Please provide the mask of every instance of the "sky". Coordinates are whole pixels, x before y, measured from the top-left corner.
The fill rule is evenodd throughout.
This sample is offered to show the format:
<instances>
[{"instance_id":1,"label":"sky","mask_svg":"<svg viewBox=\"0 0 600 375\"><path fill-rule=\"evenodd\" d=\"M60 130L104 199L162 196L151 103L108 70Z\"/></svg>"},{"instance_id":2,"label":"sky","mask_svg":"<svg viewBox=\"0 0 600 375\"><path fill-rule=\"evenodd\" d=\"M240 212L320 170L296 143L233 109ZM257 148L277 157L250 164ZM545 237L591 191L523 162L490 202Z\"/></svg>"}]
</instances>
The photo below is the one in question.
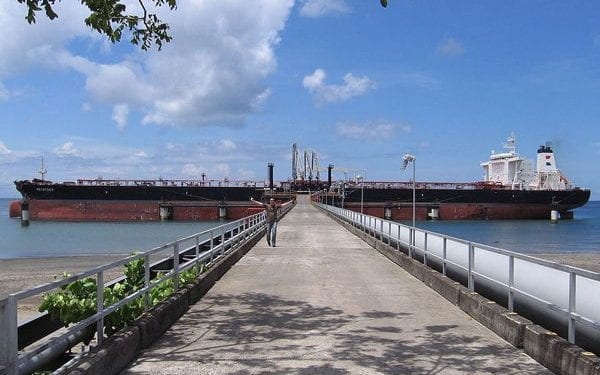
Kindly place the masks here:
<instances>
[{"instance_id":1,"label":"sky","mask_svg":"<svg viewBox=\"0 0 600 375\"><path fill-rule=\"evenodd\" d=\"M269 162L275 163L275 180L290 179L292 146L317 152L324 180L328 163L334 165L334 179L361 173L370 181L408 181L412 174L401 169L403 154L414 154L417 181L481 181L483 173L480 163L487 160L492 150L501 151L505 139L514 131L518 153L532 160L539 145L551 142L560 169L578 186L592 189L592 200L600 197L600 1L433 1L390 0L386 9L376 0L179 0L177 10L159 9L159 15L171 26L172 42L147 52L130 44L126 35L121 43L113 44L83 24L87 10L77 2L63 1L54 5L60 18L49 22L41 13L35 26L25 22L26 8L15 0L0 1L0 131L0 197L18 197L12 181L37 177L43 157L48 179L57 182L85 178L126 179L200 179L203 173L210 179L265 181ZM133 10L137 1L126 1Z\"/></svg>"}]
</instances>

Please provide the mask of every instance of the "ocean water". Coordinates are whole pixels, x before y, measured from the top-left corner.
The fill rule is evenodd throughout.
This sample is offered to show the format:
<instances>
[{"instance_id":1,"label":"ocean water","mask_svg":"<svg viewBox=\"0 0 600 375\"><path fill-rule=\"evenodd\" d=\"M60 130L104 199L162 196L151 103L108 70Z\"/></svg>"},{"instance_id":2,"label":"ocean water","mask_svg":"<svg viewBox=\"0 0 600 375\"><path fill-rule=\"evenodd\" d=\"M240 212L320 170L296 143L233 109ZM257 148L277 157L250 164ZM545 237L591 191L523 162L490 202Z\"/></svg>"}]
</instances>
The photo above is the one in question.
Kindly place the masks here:
<instances>
[{"instance_id":1,"label":"ocean water","mask_svg":"<svg viewBox=\"0 0 600 375\"><path fill-rule=\"evenodd\" d=\"M561 221L555 224L551 223L550 220L518 220L474 221L433 221L417 222L417 227L463 239L505 249L529 254L552 253L600 253L600 201L592 201L574 211L574 219Z\"/></svg>"},{"instance_id":2,"label":"ocean water","mask_svg":"<svg viewBox=\"0 0 600 375\"><path fill-rule=\"evenodd\" d=\"M127 255L135 251L145 251L164 244L211 228L223 223L218 221L194 222L59 222L31 221L29 227L22 227L19 219L9 219L8 206L13 199L0 199L0 259L84 255L122 254Z\"/></svg>"},{"instance_id":3,"label":"ocean water","mask_svg":"<svg viewBox=\"0 0 600 375\"><path fill-rule=\"evenodd\" d=\"M48 222L32 221L29 227L21 227L19 219L9 219L8 214L8 206L11 199L0 199L0 259L31 257L43 257L96 254L128 254L134 251L148 250L154 247L220 225L219 221L203 222L131 222L109 223L85 222ZM576 210L574 219L553 224L548 220L486 221L435 221L417 222L418 227L443 234L510 250L526 253L552 253L587 252L600 253L600 201L594 201Z\"/></svg>"}]
</instances>

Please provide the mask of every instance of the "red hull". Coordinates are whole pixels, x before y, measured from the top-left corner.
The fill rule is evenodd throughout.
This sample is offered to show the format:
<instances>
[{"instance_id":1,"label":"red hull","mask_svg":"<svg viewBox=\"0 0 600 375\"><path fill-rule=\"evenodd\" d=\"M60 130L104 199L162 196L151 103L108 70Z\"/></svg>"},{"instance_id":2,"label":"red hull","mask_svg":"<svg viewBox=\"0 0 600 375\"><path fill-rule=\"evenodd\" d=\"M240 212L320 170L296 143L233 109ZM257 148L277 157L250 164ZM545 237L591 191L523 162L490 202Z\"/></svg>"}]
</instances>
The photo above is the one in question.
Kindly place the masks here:
<instances>
[{"instance_id":1,"label":"red hull","mask_svg":"<svg viewBox=\"0 0 600 375\"><path fill-rule=\"evenodd\" d=\"M437 219L442 220L510 220L533 219L550 219L551 211L550 205L542 204L484 204L453 203L451 204L441 204L437 207L438 211ZM377 217L400 221L407 220L412 220L412 206L408 205L397 207L386 207L385 203L368 203L363 206L363 213ZM416 206L415 211L416 220L426 220L431 219L432 207ZM351 203L343 207L360 213L360 204ZM565 213L561 213L563 218L569 216Z\"/></svg>"},{"instance_id":2,"label":"red hull","mask_svg":"<svg viewBox=\"0 0 600 375\"><path fill-rule=\"evenodd\" d=\"M260 212L261 208L249 202L198 202L194 203L186 202L171 202L162 204L155 201L101 201L95 200L91 201L69 200L29 200L29 212L31 220L95 221L161 221L161 207L168 212L167 220L186 221L207 221L223 219L234 220ZM19 217L21 213L21 205L18 200L10 204L10 217Z\"/></svg>"}]
</instances>

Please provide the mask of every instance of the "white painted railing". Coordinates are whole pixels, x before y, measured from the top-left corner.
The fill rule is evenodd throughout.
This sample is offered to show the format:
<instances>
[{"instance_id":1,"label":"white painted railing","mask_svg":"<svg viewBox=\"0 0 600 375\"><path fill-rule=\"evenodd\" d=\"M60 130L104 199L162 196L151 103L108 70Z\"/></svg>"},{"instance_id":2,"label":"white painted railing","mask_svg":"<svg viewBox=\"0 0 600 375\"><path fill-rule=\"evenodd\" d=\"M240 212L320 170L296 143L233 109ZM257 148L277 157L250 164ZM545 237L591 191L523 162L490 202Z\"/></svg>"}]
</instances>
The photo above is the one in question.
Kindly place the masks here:
<instances>
[{"instance_id":1,"label":"white painted railing","mask_svg":"<svg viewBox=\"0 0 600 375\"><path fill-rule=\"evenodd\" d=\"M367 232L412 257L421 259L424 265L435 266L445 275L450 271L466 280L465 284L472 291L477 287L490 288L506 296L503 302L509 311L514 311L516 303L552 311L558 316L558 320L566 321L566 337L571 343L575 343L576 331L600 343L600 273L590 271L557 263L515 252L420 229L395 222L328 205L317 203L317 206L360 229Z\"/></svg>"}]
</instances>

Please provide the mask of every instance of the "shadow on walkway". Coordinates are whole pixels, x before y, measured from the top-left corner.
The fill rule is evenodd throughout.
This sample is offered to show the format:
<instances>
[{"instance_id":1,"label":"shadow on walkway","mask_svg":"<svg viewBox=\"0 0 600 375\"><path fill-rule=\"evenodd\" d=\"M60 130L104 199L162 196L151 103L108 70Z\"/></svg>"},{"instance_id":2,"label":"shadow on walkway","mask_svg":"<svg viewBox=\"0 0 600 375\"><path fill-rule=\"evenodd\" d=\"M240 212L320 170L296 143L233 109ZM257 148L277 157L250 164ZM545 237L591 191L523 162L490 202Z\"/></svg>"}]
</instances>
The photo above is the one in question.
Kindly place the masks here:
<instances>
[{"instance_id":1,"label":"shadow on walkway","mask_svg":"<svg viewBox=\"0 0 600 375\"><path fill-rule=\"evenodd\" d=\"M190 371L202 368L202 372L239 374L276 373L318 374L377 373L412 374L467 373L540 374L540 368L537 364L514 360L519 354L517 349L504 345L496 345L476 335L459 335L452 332L456 325L433 325L411 328L410 321L414 314L382 311L368 311L358 315L349 315L336 308L315 306L303 301L283 299L272 295L251 292L238 295L219 294L206 296L134 364L155 365L156 373L178 373L177 369L186 368ZM123 373L128 374L140 373L141 369L132 368Z\"/></svg>"}]
</instances>

